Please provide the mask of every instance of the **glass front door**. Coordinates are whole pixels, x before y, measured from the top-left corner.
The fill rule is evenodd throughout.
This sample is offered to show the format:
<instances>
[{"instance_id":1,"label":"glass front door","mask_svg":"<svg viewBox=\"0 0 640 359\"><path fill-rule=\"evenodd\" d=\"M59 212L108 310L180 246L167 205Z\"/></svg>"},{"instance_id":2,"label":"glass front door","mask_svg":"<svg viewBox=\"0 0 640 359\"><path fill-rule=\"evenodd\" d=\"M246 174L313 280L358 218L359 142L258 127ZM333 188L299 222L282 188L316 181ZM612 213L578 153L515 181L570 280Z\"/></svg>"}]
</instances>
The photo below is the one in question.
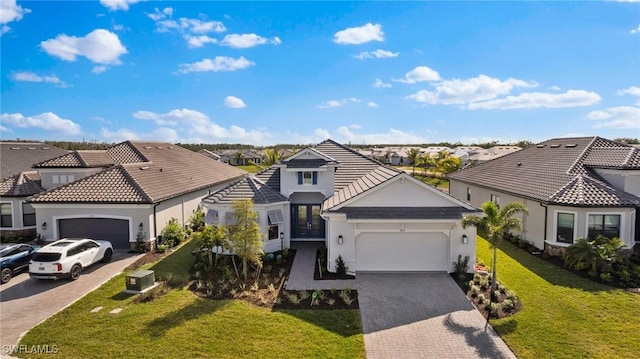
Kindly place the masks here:
<instances>
[{"instance_id":1,"label":"glass front door","mask_svg":"<svg viewBox=\"0 0 640 359\"><path fill-rule=\"evenodd\" d=\"M293 238L325 238L325 222L320 215L320 210L321 206L318 204L291 204L292 217Z\"/></svg>"}]
</instances>

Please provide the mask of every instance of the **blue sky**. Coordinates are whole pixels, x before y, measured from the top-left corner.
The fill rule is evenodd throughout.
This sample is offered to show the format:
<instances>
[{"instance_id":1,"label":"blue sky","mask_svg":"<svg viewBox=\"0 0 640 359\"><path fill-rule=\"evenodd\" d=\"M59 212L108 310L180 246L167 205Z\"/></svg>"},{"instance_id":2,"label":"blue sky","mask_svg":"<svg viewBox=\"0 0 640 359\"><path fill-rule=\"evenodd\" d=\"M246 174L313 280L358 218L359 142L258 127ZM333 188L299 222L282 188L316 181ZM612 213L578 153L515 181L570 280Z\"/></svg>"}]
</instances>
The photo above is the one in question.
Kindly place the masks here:
<instances>
[{"instance_id":1,"label":"blue sky","mask_svg":"<svg viewBox=\"0 0 640 359\"><path fill-rule=\"evenodd\" d=\"M118 0L49 2L0 0L1 40L1 86L0 135L1 139L76 140L116 142L131 139L194 143L243 143L266 146L281 143L315 143L328 138L353 144L510 141L527 140L537 142L554 137L596 135L609 138L640 137L640 3L632 1L584 2L212 2Z\"/></svg>"}]
</instances>

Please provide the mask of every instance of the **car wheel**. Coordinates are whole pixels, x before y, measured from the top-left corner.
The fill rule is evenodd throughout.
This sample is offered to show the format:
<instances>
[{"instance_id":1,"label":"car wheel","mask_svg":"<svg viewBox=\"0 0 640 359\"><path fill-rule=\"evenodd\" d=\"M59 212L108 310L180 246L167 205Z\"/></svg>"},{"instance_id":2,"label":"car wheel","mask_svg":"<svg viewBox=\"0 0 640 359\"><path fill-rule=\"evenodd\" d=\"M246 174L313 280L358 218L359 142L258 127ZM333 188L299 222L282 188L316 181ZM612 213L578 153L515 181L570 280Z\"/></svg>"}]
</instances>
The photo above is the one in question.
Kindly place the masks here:
<instances>
[{"instance_id":1,"label":"car wheel","mask_svg":"<svg viewBox=\"0 0 640 359\"><path fill-rule=\"evenodd\" d=\"M81 266L78 264L76 264L71 268L70 273L70 279L73 280L77 280L79 277L81 273Z\"/></svg>"},{"instance_id":2,"label":"car wheel","mask_svg":"<svg viewBox=\"0 0 640 359\"><path fill-rule=\"evenodd\" d=\"M107 249L105 252L103 257L102 260L103 263L107 263L111 261L113 253L114 252L110 249Z\"/></svg>"},{"instance_id":3,"label":"car wheel","mask_svg":"<svg viewBox=\"0 0 640 359\"><path fill-rule=\"evenodd\" d=\"M3 268L1 272L1 279L0 279L2 284L9 282L12 277L13 273L13 271L9 268Z\"/></svg>"}]
</instances>

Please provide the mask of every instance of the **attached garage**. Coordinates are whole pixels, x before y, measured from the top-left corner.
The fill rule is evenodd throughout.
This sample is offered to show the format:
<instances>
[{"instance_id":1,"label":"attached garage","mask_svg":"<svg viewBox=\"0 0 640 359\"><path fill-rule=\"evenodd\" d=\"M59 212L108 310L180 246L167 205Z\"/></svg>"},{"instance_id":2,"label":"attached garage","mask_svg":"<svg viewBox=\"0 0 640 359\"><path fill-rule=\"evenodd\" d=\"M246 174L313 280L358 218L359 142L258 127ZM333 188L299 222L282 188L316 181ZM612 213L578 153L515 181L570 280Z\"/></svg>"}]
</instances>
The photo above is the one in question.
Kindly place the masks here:
<instances>
[{"instance_id":1,"label":"attached garage","mask_svg":"<svg viewBox=\"0 0 640 359\"><path fill-rule=\"evenodd\" d=\"M360 234L356 239L356 255L357 271L449 271L451 267L449 249L449 238L442 232L397 233L382 233L370 232Z\"/></svg>"},{"instance_id":2,"label":"attached garage","mask_svg":"<svg viewBox=\"0 0 640 359\"><path fill-rule=\"evenodd\" d=\"M114 248L123 249L129 249L130 245L129 241L130 237L129 224L129 220L124 219L102 218L71 218L67 219L58 219L58 228L59 238L87 238L99 240L109 240Z\"/></svg>"}]
</instances>

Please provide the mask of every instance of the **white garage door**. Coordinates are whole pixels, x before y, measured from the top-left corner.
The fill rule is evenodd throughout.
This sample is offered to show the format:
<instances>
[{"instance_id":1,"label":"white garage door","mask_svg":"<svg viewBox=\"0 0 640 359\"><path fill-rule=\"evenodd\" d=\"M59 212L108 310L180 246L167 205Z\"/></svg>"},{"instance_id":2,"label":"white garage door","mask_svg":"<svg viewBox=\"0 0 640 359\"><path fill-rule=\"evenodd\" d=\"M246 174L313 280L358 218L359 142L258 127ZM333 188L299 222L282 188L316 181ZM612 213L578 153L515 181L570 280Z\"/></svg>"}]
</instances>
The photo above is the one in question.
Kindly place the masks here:
<instances>
[{"instance_id":1,"label":"white garage door","mask_svg":"<svg viewBox=\"0 0 640 359\"><path fill-rule=\"evenodd\" d=\"M450 266L448 238L442 233L363 233L356 240L356 260L357 271L448 271Z\"/></svg>"}]
</instances>

